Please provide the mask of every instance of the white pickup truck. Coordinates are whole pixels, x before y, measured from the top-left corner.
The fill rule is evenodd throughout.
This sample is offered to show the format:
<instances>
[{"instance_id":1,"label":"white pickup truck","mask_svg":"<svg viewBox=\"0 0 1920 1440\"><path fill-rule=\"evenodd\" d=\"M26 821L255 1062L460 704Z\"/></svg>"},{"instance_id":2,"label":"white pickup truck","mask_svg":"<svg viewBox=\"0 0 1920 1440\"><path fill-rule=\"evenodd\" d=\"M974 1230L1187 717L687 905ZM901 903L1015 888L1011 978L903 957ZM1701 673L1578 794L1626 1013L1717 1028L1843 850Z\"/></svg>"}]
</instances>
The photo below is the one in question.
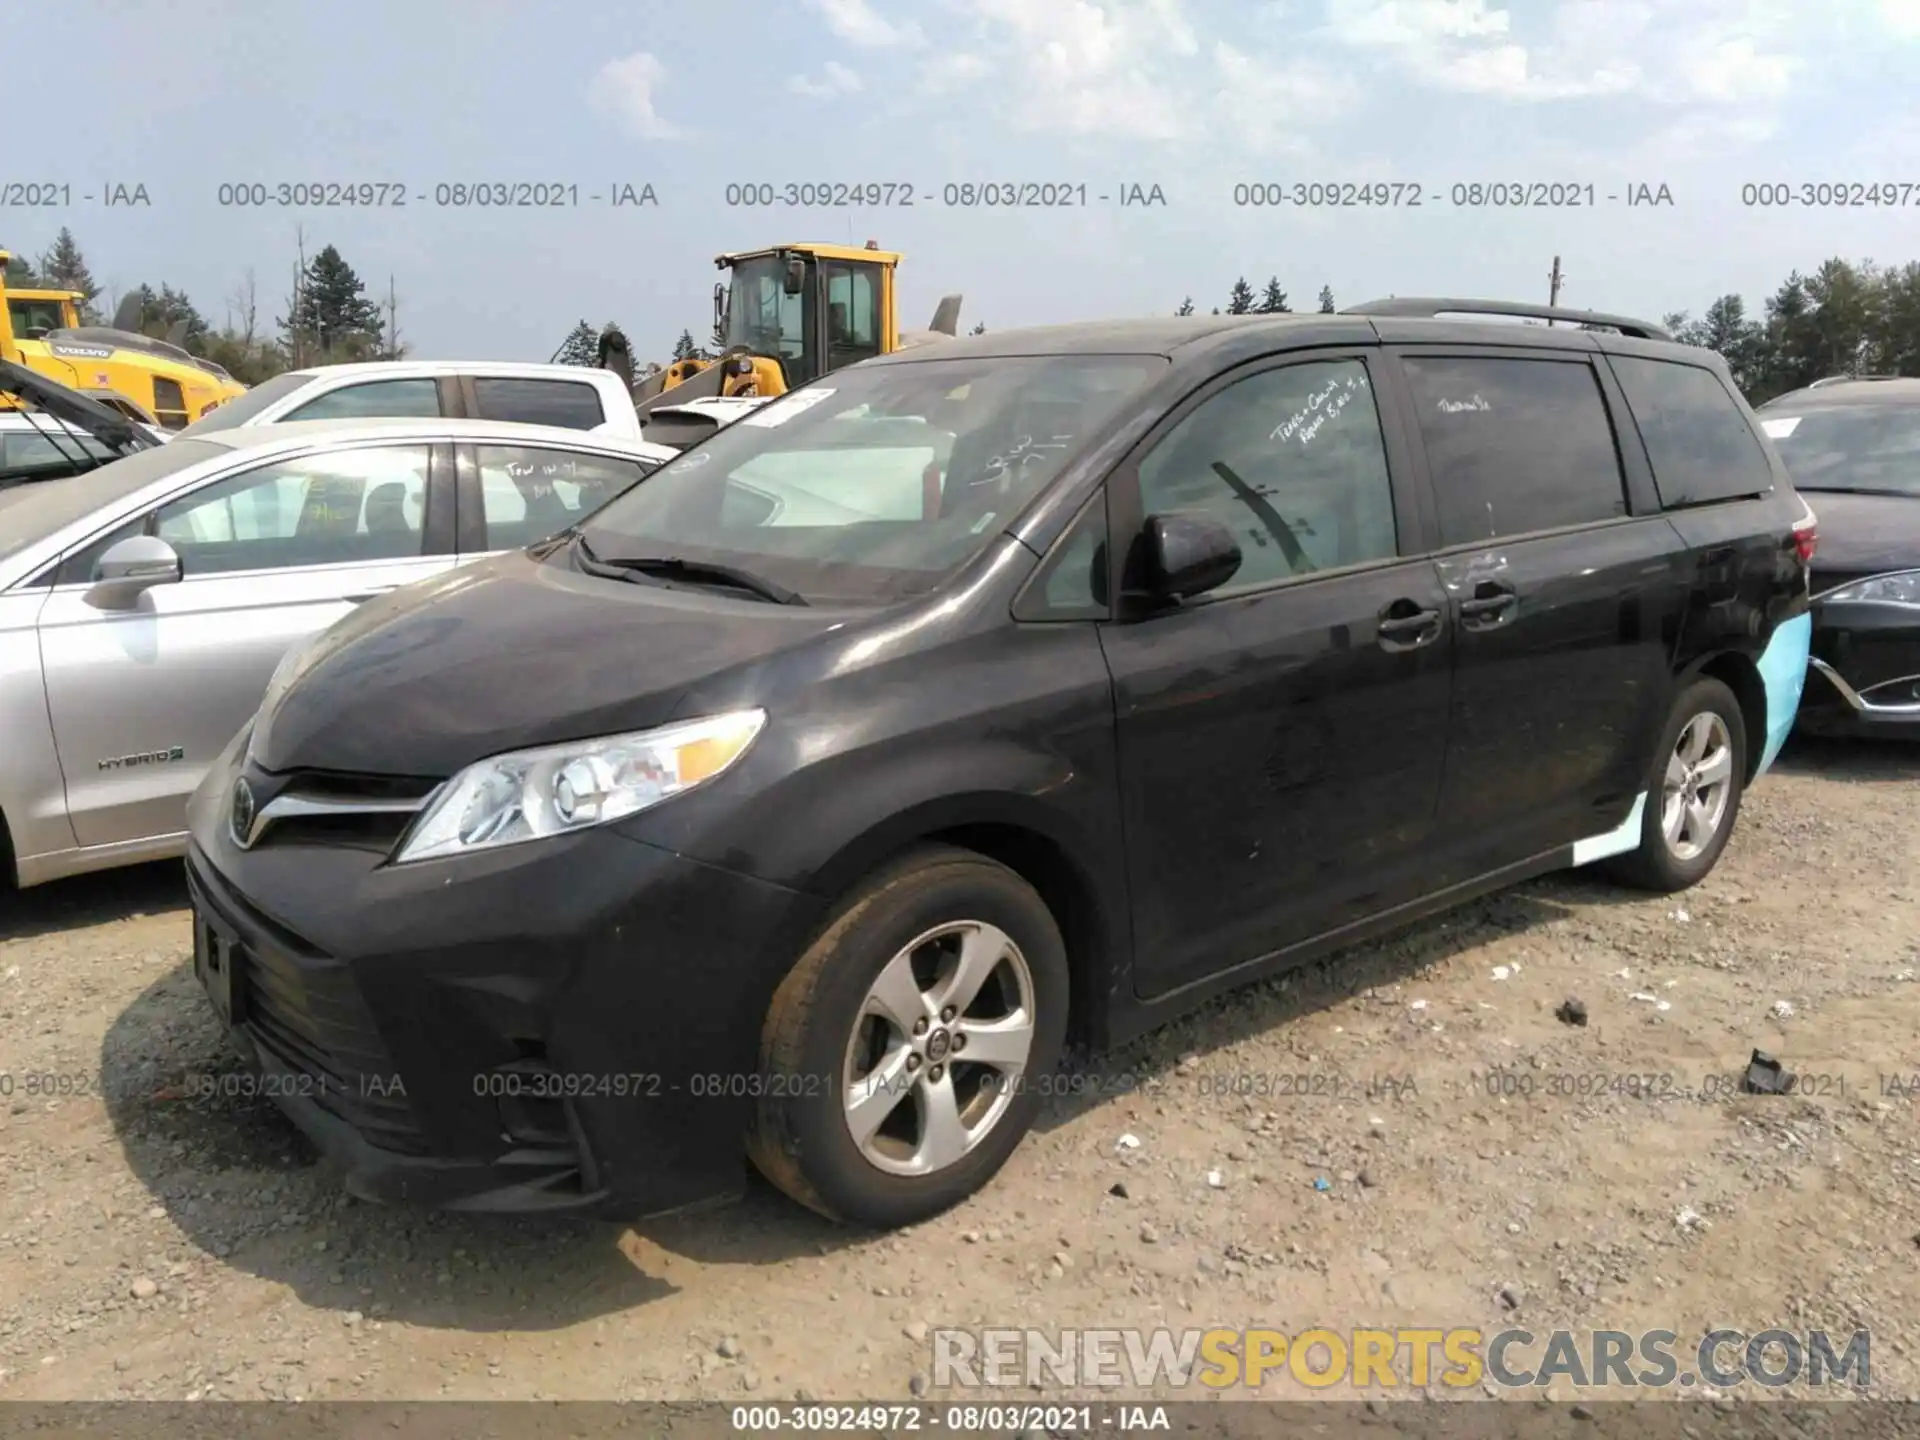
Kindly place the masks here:
<instances>
[{"instance_id":1,"label":"white pickup truck","mask_svg":"<svg viewBox=\"0 0 1920 1440\"><path fill-rule=\"evenodd\" d=\"M352 418L471 418L535 424L643 439L639 415L621 378L609 370L557 364L475 361L402 361L333 364L287 372L261 383L177 433L183 436L292 421Z\"/></svg>"}]
</instances>

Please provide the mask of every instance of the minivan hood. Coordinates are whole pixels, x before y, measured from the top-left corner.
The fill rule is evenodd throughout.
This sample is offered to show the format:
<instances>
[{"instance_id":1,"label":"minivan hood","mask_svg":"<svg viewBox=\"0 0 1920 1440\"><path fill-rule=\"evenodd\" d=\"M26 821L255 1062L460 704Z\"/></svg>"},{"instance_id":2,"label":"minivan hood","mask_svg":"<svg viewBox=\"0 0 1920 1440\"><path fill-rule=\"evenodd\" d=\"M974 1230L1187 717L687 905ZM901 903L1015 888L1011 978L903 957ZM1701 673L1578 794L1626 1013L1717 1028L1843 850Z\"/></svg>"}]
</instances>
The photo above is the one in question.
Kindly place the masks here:
<instances>
[{"instance_id":1,"label":"minivan hood","mask_svg":"<svg viewBox=\"0 0 1920 1440\"><path fill-rule=\"evenodd\" d=\"M1817 517L1818 538L1811 579L1816 592L1861 576L1920 567L1920 497L1805 490L1800 492Z\"/></svg>"},{"instance_id":2,"label":"minivan hood","mask_svg":"<svg viewBox=\"0 0 1920 1440\"><path fill-rule=\"evenodd\" d=\"M846 619L844 612L739 599L725 593L593 577L516 553L472 564L375 599L319 637L294 665L291 679L268 695L255 724L252 759L271 772L299 769L444 779L477 760L505 751L655 726L671 720L688 687L823 633Z\"/></svg>"}]
</instances>

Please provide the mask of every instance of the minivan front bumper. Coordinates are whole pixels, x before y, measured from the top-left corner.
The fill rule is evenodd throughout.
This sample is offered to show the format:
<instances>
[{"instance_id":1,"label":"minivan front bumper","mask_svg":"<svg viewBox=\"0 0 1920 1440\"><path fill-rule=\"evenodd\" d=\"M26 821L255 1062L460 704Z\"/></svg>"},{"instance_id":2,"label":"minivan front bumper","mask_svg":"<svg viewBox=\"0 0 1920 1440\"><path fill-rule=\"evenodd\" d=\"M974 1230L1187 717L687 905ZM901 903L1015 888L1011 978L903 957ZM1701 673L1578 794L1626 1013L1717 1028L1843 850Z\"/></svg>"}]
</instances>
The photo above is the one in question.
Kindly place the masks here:
<instances>
[{"instance_id":1,"label":"minivan front bumper","mask_svg":"<svg viewBox=\"0 0 1920 1440\"><path fill-rule=\"evenodd\" d=\"M277 1081L267 1090L316 1147L346 1170L349 1191L369 1200L471 1210L571 1212L626 1219L736 1196L745 1186L744 1133L756 1092L759 1034L768 996L823 914L824 902L601 829L448 861L392 866L374 852L344 844L265 844L243 851L228 831L224 798L234 772L231 752L192 799L187 865L196 930L196 967L237 1048Z\"/></svg>"}]
</instances>

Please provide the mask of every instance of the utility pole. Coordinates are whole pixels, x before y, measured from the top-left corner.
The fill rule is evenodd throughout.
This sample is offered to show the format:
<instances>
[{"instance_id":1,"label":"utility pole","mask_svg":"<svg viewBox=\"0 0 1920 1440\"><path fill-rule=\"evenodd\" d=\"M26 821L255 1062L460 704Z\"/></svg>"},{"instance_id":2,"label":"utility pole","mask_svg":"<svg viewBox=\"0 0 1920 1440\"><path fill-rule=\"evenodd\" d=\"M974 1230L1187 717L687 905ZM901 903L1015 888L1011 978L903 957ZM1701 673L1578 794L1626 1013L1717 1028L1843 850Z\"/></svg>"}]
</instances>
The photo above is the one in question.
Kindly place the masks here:
<instances>
[{"instance_id":1,"label":"utility pole","mask_svg":"<svg viewBox=\"0 0 1920 1440\"><path fill-rule=\"evenodd\" d=\"M1561 268L1560 256L1555 255L1549 277L1550 283L1550 291L1549 302L1550 307L1557 307L1564 278ZM1548 323L1551 327L1554 322L1550 317Z\"/></svg>"}]
</instances>

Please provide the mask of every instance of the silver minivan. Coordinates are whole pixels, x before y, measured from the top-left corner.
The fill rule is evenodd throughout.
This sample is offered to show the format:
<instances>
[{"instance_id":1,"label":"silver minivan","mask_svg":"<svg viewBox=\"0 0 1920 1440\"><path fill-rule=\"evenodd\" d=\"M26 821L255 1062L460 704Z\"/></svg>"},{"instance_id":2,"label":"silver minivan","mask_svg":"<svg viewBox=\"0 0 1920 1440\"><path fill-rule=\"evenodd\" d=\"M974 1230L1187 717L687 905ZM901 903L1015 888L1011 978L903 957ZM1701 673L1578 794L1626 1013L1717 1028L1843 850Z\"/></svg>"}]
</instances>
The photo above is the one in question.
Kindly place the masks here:
<instances>
[{"instance_id":1,"label":"silver minivan","mask_svg":"<svg viewBox=\"0 0 1920 1440\"><path fill-rule=\"evenodd\" d=\"M565 529L676 453L668 448L611 435L504 422L449 419L309 421L180 437L79 475L0 490L0 885L10 876L21 886L182 852L185 801L210 762L254 712L284 656L365 601L483 555L522 547Z\"/></svg>"}]
</instances>

